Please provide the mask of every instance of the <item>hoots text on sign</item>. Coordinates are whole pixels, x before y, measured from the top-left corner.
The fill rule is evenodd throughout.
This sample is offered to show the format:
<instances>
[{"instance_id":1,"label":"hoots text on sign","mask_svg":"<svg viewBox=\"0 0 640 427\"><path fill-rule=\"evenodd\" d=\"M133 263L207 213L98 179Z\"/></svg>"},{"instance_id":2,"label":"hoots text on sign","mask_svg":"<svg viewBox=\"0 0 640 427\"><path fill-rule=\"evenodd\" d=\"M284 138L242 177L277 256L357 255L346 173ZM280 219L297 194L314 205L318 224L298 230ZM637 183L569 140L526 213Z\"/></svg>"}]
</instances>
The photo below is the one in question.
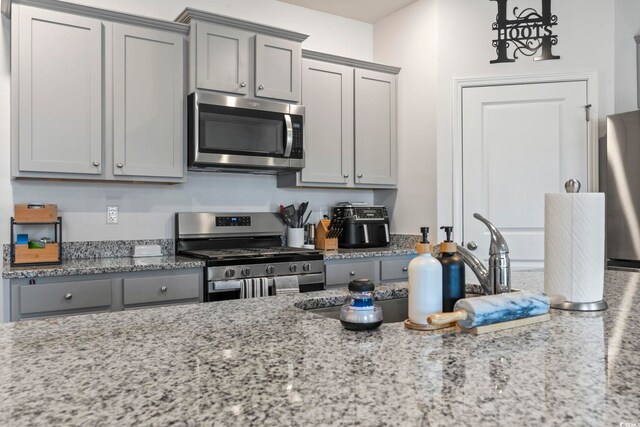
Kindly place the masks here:
<instances>
[{"instance_id":1,"label":"hoots text on sign","mask_svg":"<svg viewBox=\"0 0 640 427\"><path fill-rule=\"evenodd\" d=\"M514 62L520 55L533 56L540 50L540 55L534 57L534 60L560 59L560 56L552 54L552 46L558 44L557 35L553 35L553 28L557 23L557 16L551 14L551 0L542 0L542 10L540 14L534 8L527 8L519 12L517 7L513 9L514 19L507 19L507 0L489 0L497 2L498 14L491 28L498 33L497 38L493 40L492 45L496 48L497 58L489 62L493 63ZM512 50L512 58L509 57L509 50ZM513 49L509 48L513 45Z\"/></svg>"}]
</instances>

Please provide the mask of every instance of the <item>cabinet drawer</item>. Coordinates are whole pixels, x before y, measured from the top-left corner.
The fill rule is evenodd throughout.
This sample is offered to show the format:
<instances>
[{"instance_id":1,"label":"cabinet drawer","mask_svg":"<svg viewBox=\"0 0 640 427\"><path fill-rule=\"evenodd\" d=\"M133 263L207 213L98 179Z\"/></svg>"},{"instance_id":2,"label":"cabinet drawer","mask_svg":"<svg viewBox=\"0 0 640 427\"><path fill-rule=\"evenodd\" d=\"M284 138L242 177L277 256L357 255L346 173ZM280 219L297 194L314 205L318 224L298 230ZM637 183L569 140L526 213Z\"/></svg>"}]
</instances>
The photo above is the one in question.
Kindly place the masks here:
<instances>
[{"instance_id":1,"label":"cabinet drawer","mask_svg":"<svg viewBox=\"0 0 640 427\"><path fill-rule=\"evenodd\" d=\"M112 299L111 279L104 280L98 280L56 283L36 285L24 285L20 286L20 313L25 314L40 313L110 306Z\"/></svg>"},{"instance_id":2,"label":"cabinet drawer","mask_svg":"<svg viewBox=\"0 0 640 427\"><path fill-rule=\"evenodd\" d=\"M404 259L382 260L380 261L381 275L381 281L393 281L408 280L408 266L411 260L408 258Z\"/></svg>"},{"instance_id":3,"label":"cabinet drawer","mask_svg":"<svg viewBox=\"0 0 640 427\"><path fill-rule=\"evenodd\" d=\"M362 262L341 264L330 264L326 265L326 285L336 285L347 284L352 280L360 278L366 278L377 282L376 271L376 261L370 261L366 262Z\"/></svg>"},{"instance_id":4,"label":"cabinet drawer","mask_svg":"<svg viewBox=\"0 0 640 427\"><path fill-rule=\"evenodd\" d=\"M200 283L198 274L194 273L191 274L151 277L124 279L124 305L164 302L182 300L195 299L199 299L199 293Z\"/></svg>"}]
</instances>

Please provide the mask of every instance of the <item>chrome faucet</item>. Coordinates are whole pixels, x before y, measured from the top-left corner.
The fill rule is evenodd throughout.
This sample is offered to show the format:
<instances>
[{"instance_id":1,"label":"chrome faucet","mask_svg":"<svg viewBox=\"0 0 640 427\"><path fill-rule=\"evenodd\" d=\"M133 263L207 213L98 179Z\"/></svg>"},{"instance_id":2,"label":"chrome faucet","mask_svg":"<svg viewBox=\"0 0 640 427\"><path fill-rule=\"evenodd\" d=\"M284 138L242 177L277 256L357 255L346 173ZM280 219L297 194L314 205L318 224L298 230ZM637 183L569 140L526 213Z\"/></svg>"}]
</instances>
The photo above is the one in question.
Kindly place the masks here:
<instances>
[{"instance_id":1,"label":"chrome faucet","mask_svg":"<svg viewBox=\"0 0 640 427\"><path fill-rule=\"evenodd\" d=\"M508 246L504 238L497 228L489 221L478 213L474 213L474 217L485 224L491 233L491 243L489 253L489 259L488 268L471 252L478 247L474 242L469 242L467 246L469 250L461 245L457 245L458 254L471 269L477 277L484 291L487 295L511 292L511 276L509 252ZM437 251L438 247L434 247L434 251Z\"/></svg>"}]
</instances>

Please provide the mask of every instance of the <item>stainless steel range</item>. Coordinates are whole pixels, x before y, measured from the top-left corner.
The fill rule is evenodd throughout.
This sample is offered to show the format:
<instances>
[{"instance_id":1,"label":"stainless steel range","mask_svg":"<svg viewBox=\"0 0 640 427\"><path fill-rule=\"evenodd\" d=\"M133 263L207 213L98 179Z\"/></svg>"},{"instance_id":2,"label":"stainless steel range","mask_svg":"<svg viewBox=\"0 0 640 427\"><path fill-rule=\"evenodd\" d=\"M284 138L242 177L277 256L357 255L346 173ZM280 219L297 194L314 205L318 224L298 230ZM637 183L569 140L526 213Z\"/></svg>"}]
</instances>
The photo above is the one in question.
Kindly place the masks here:
<instances>
[{"instance_id":1,"label":"stainless steel range","mask_svg":"<svg viewBox=\"0 0 640 427\"><path fill-rule=\"evenodd\" d=\"M198 258L206 261L204 285L204 301L215 301L239 298L242 279L269 278L269 295L277 294L276 284L273 279L280 280L294 276L299 284L300 292L324 290L324 263L321 251L307 249L282 247L283 224L278 214L272 213L206 213L177 213L175 226L176 234L176 254Z\"/></svg>"}]
</instances>

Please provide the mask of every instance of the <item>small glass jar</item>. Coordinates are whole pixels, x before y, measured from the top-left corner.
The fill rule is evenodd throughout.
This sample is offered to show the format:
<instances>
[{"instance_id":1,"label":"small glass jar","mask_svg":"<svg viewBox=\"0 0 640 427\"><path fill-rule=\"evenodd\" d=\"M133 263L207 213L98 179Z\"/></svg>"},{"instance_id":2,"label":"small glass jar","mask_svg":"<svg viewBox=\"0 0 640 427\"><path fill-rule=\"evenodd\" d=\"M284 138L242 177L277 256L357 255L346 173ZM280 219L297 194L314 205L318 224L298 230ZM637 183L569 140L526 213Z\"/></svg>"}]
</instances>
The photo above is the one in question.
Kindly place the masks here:
<instances>
[{"instance_id":1,"label":"small glass jar","mask_svg":"<svg viewBox=\"0 0 640 427\"><path fill-rule=\"evenodd\" d=\"M375 286L371 280L367 279L357 279L350 282L348 286L351 298L350 302L342 306L340 314L340 321L345 328L351 330L370 330L378 328L383 323L383 318L382 309L377 305L373 303L373 293Z\"/></svg>"}]
</instances>

